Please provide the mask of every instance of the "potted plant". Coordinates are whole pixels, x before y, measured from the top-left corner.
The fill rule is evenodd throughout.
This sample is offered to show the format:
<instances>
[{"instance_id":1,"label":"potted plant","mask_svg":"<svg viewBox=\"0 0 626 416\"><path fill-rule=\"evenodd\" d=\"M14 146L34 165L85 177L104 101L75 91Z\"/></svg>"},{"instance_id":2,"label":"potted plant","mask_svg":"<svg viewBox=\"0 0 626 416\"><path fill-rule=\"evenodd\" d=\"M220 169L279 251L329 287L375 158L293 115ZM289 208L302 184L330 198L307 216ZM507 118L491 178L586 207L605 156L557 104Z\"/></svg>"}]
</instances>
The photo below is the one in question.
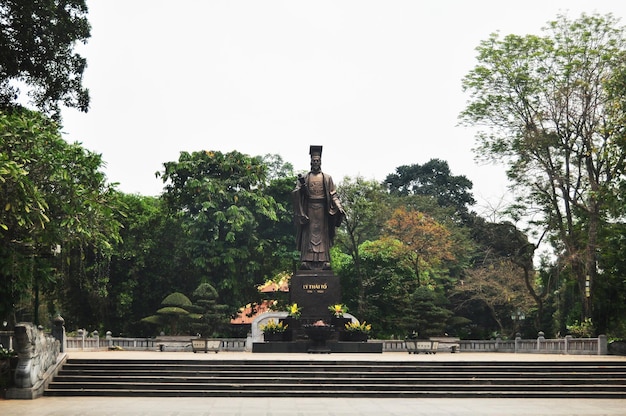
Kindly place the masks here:
<instances>
[{"instance_id":1,"label":"potted plant","mask_svg":"<svg viewBox=\"0 0 626 416\"><path fill-rule=\"evenodd\" d=\"M296 303L292 303L294 304L287 305L286 310L288 314L287 318L282 318L281 321L286 325L290 325L290 331L300 329L300 320L302 308Z\"/></svg>"},{"instance_id":2,"label":"potted plant","mask_svg":"<svg viewBox=\"0 0 626 416\"><path fill-rule=\"evenodd\" d=\"M278 322L272 319L265 324L260 326L260 328L263 333L265 341L285 341L287 332L288 325L283 322Z\"/></svg>"},{"instance_id":3,"label":"potted plant","mask_svg":"<svg viewBox=\"0 0 626 416\"><path fill-rule=\"evenodd\" d=\"M371 324L368 324L365 320L361 323L357 321L356 321L345 324L344 329L341 335L342 341L366 342L371 331Z\"/></svg>"},{"instance_id":4,"label":"potted plant","mask_svg":"<svg viewBox=\"0 0 626 416\"><path fill-rule=\"evenodd\" d=\"M344 317L344 314L348 312L348 307L344 304L336 304L328 306L328 310L332 313L331 321L331 325L335 327L340 329L344 328L345 324L349 323L352 319Z\"/></svg>"}]
</instances>

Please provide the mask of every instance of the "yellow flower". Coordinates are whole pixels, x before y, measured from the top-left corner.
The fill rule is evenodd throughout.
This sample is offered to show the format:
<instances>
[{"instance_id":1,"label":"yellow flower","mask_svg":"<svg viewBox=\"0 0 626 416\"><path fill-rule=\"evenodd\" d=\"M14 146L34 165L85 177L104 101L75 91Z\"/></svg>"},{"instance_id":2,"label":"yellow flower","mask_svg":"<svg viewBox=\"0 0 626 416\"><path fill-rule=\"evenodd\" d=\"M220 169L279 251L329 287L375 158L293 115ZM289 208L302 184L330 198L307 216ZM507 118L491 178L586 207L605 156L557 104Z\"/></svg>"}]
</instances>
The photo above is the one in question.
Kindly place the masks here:
<instances>
[{"instance_id":1,"label":"yellow flower","mask_svg":"<svg viewBox=\"0 0 626 416\"><path fill-rule=\"evenodd\" d=\"M328 307L329 311L331 311L335 317L342 317L348 310L347 306L343 304L336 304Z\"/></svg>"},{"instance_id":2,"label":"yellow flower","mask_svg":"<svg viewBox=\"0 0 626 416\"><path fill-rule=\"evenodd\" d=\"M260 328L263 333L280 333L285 332L286 328L287 330L288 325L283 323L284 322L278 322L274 320L269 320L265 325L261 325Z\"/></svg>"},{"instance_id":3,"label":"yellow flower","mask_svg":"<svg viewBox=\"0 0 626 416\"><path fill-rule=\"evenodd\" d=\"M287 310L289 316L294 318L297 319L300 317L301 313L301 308L296 304L298 303L293 303L293 304L289 306Z\"/></svg>"},{"instance_id":4,"label":"yellow flower","mask_svg":"<svg viewBox=\"0 0 626 416\"><path fill-rule=\"evenodd\" d=\"M357 320L356 322L350 322L345 324L346 331L351 332L356 332L369 333L371 330L371 324L367 324L365 320L361 323L360 324Z\"/></svg>"}]
</instances>

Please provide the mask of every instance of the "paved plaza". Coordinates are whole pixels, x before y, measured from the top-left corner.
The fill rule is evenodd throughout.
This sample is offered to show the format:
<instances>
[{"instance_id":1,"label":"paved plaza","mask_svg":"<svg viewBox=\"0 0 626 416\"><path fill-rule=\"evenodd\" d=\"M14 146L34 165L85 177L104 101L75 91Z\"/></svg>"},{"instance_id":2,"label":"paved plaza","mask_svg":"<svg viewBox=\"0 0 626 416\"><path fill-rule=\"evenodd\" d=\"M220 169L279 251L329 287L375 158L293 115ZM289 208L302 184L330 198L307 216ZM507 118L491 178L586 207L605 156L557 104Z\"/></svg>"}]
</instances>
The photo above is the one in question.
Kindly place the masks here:
<instances>
[{"instance_id":1,"label":"paved plaza","mask_svg":"<svg viewBox=\"0 0 626 416\"><path fill-rule=\"evenodd\" d=\"M0 400L0 416L129 416L134 415L153 416L325 416L357 415L362 416L455 416L478 415L492 416L583 415L615 415L626 416L626 399L466 399L360 398L281 398L277 397L239 398L166 398L139 397L43 397L35 400ZM142 358L219 360L224 359L277 359L335 360L430 361L453 360L457 361L514 360L526 361L611 360L626 360L626 357L610 356L575 356L534 354L444 353L433 355L410 355L405 353L312 355L302 354L262 354L221 352L217 354L112 351L98 352L72 352L67 355L72 358Z\"/></svg>"}]
</instances>

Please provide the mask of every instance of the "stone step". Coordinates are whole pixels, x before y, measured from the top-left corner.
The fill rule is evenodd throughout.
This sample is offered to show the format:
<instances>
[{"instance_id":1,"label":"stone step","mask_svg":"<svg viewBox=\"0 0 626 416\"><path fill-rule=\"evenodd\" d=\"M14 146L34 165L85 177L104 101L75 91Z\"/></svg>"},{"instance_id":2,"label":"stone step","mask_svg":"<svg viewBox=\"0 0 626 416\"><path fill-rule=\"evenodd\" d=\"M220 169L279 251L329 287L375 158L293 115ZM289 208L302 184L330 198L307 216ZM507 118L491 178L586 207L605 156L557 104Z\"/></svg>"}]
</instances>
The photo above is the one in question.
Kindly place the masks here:
<instances>
[{"instance_id":1,"label":"stone step","mask_svg":"<svg viewBox=\"0 0 626 416\"><path fill-rule=\"evenodd\" d=\"M400 362L395 363L375 364L365 362L348 364L331 362L304 362L287 364L274 362L262 364L252 363L225 363L210 361L186 361L180 362L148 361L144 362L138 361L111 360L108 362L101 360L97 362L70 360L65 364L64 369L71 369L76 368L86 371L146 370L153 369L157 371L185 370L199 371L203 370L222 371L256 371L263 372L275 370L284 371L294 370L311 371L315 369L326 370L330 365L332 369L339 371L378 372L405 372L409 370L421 372L427 371L436 372L447 372L451 371L472 373L483 372L542 372L546 371L572 373L572 363L546 364L519 363L515 362L489 363L472 363L458 362L453 365L447 362L423 364ZM592 363L575 363L575 372L625 373L626 369L623 362L614 364L606 363L600 364Z\"/></svg>"},{"instance_id":2,"label":"stone step","mask_svg":"<svg viewBox=\"0 0 626 416\"><path fill-rule=\"evenodd\" d=\"M626 362L562 362L402 362L384 362L317 360L270 361L221 360L217 361L187 360L166 361L154 360L81 360L69 359L49 385L45 394L51 396L157 396L188 397L217 396L226 397L268 395L314 397L533 397L626 398Z\"/></svg>"},{"instance_id":3,"label":"stone step","mask_svg":"<svg viewBox=\"0 0 626 416\"><path fill-rule=\"evenodd\" d=\"M273 397L304 397L308 398L323 397L337 397L398 398L523 398L596 399L622 399L626 398L624 391L607 391L597 390L575 391L562 390L554 391L550 390L528 391L522 389L506 391L488 390L481 391L471 390L460 390L452 388L445 390L432 391L427 389L421 390L400 391L394 390L380 391L323 389L313 390L278 390L270 391L265 389L249 390L161 390L149 389L143 390L137 389L115 390L106 389L98 390L74 389L61 389L46 391L46 396L57 396L61 397L76 396L103 397L223 397L266 397L269 393Z\"/></svg>"},{"instance_id":4,"label":"stone step","mask_svg":"<svg viewBox=\"0 0 626 416\"><path fill-rule=\"evenodd\" d=\"M487 386L501 388L524 385L533 388L550 388L554 386L565 386L573 388L586 388L591 385L597 386L620 387L626 386L626 379L611 379L577 380L557 378L543 379L539 382L532 378L514 379L495 378L483 379L468 379L448 378L444 379L432 378L406 378L390 380L384 378L374 379L341 378L327 379L303 378L289 379L274 377L260 379L256 378L203 378L199 377L191 378L162 377L146 378L120 377L79 377L71 378L57 377L53 382L53 388L70 388L74 385L79 385L83 388L123 387L128 385L139 386L153 386L157 388L172 388L182 385L201 388L212 385L216 386L221 385L227 386L260 385L271 387L288 383L293 386L312 385L335 385L348 386L348 385L393 387L404 386L426 386L434 388L440 386L456 385L471 386Z\"/></svg>"},{"instance_id":5,"label":"stone step","mask_svg":"<svg viewBox=\"0 0 626 416\"><path fill-rule=\"evenodd\" d=\"M360 380L383 379L389 382L405 379L434 380L456 379L463 380L504 380L517 379L532 380L539 382L555 379L576 381L603 380L614 382L621 380L626 380L626 373L590 373L582 372L560 373L545 373L531 372L509 373L488 372L470 373L440 372L413 372L391 373L365 372L367 373L326 371L320 372L298 372L294 371L274 372L248 372L236 371L232 372L194 371L143 371L137 370L120 373L103 370L86 372L81 370L61 370L54 380L67 380L83 378L96 379L156 379L160 378L169 379L208 379L212 378L227 379L269 379L273 378L284 379L316 379L340 380L353 379Z\"/></svg>"}]
</instances>

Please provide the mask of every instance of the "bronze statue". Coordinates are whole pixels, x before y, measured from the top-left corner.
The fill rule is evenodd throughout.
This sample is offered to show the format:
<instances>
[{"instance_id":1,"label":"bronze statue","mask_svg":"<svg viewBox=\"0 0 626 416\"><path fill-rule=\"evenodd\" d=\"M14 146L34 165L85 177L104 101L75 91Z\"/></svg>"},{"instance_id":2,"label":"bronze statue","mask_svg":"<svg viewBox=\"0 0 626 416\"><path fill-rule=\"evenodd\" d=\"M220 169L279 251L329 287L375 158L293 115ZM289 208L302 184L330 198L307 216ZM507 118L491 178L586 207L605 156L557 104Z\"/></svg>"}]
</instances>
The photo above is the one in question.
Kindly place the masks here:
<instances>
[{"instance_id":1,"label":"bronze statue","mask_svg":"<svg viewBox=\"0 0 626 416\"><path fill-rule=\"evenodd\" d=\"M294 218L297 230L296 243L297 248L300 252L300 269L311 270L330 270L330 247L332 246L335 234L335 228L340 226L345 214L338 197L334 183L331 176L321 171L321 160L322 146L310 145L311 169L305 176L299 175L293 192Z\"/></svg>"}]
</instances>

